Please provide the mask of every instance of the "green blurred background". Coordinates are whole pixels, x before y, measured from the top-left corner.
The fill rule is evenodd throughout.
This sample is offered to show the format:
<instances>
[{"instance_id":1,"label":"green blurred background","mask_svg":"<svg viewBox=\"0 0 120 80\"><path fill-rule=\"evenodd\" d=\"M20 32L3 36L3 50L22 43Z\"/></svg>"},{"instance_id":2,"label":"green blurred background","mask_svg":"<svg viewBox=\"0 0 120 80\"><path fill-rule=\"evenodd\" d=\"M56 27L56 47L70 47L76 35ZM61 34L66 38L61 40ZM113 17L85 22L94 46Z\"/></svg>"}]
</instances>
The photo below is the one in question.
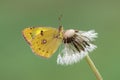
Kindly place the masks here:
<instances>
[{"instance_id":1,"label":"green blurred background","mask_svg":"<svg viewBox=\"0 0 120 80\"><path fill-rule=\"evenodd\" d=\"M33 54L30 48L23 38L21 32L24 28L31 26L52 26L57 28L59 25L58 17L62 14L63 15L62 22L63 25L65 29L72 28L82 30L87 30L94 29L99 33L99 37L96 41L95 44L99 47L89 56L91 57L105 80L119 80L120 78L120 66L119 59L120 61L119 55L120 57L120 38L119 33L120 35L120 1L118 0L85 0L0 0L0 80L96 80L95 76L94 75L86 62L85 58L80 62L76 64L69 66L65 66L57 65L56 63L56 59L58 54L57 52L49 59L45 59L37 56Z\"/></svg>"}]
</instances>

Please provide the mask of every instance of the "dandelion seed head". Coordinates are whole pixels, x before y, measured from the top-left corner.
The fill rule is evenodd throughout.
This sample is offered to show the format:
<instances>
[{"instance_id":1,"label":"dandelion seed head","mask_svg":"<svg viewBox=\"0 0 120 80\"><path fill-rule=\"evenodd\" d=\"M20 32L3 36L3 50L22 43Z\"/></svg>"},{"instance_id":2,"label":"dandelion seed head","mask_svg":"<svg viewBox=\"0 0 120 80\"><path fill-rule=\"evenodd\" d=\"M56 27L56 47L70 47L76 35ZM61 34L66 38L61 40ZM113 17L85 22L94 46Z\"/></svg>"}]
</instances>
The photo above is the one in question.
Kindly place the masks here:
<instances>
[{"instance_id":1,"label":"dandelion seed head","mask_svg":"<svg viewBox=\"0 0 120 80\"><path fill-rule=\"evenodd\" d=\"M96 48L97 48L97 46L91 43L96 37L97 39L97 32L96 34L94 30L86 31L81 31L75 32L75 30L70 29L72 30L67 30L64 35L66 36L64 37L70 37L67 39L65 39L66 43L64 43L64 48L58 56L57 61L58 64L65 65L70 65L78 62L84 58L85 56ZM70 42L69 40L70 38Z\"/></svg>"},{"instance_id":2,"label":"dandelion seed head","mask_svg":"<svg viewBox=\"0 0 120 80\"><path fill-rule=\"evenodd\" d=\"M63 36L64 36L65 39L68 38L72 37L75 33L75 31L76 30L70 29L65 31Z\"/></svg>"}]
</instances>

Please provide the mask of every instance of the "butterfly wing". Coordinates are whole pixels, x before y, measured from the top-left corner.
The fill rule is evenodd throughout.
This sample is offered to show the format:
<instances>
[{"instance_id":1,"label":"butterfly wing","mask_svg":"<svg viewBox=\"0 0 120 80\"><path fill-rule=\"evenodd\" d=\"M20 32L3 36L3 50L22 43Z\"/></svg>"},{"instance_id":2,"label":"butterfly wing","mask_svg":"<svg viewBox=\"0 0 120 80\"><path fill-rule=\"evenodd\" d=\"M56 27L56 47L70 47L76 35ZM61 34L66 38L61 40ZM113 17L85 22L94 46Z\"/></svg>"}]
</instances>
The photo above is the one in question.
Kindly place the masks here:
<instances>
[{"instance_id":1,"label":"butterfly wing","mask_svg":"<svg viewBox=\"0 0 120 80\"><path fill-rule=\"evenodd\" d=\"M57 30L55 28L47 27L32 27L28 28L25 28L22 32L23 36L28 43L31 44L31 42L34 38L36 36L42 32L40 31L45 31L49 30L53 29L51 30Z\"/></svg>"},{"instance_id":2,"label":"butterfly wing","mask_svg":"<svg viewBox=\"0 0 120 80\"><path fill-rule=\"evenodd\" d=\"M58 35L63 33L62 32L55 28L51 28L50 26L49 28L47 27L42 28L44 27L40 28L42 27L38 28L37 28L31 31L31 33L30 32L29 30L31 29L26 29L28 30L27 33L25 29L23 32L25 33L23 34L28 43L30 43L30 45L34 53L40 56L48 58L54 53L55 53L55 52L58 48L61 43L62 39L62 38L63 37ZM32 36L31 34L32 33Z\"/></svg>"}]
</instances>

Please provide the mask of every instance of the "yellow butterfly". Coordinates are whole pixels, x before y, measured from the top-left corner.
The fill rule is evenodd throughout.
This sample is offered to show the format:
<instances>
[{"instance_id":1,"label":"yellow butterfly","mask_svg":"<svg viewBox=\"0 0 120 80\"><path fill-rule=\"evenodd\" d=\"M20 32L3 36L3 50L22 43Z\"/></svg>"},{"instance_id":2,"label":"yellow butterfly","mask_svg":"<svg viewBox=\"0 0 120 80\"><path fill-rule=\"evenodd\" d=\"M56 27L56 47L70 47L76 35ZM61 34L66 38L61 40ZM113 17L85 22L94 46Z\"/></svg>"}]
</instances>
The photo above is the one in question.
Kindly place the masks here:
<instances>
[{"instance_id":1,"label":"yellow butterfly","mask_svg":"<svg viewBox=\"0 0 120 80\"><path fill-rule=\"evenodd\" d=\"M38 55L43 57L47 58L51 57L53 53L55 53L58 48L62 42L63 38L63 28L61 25L58 29L50 27L35 27L27 28L22 31L22 33L25 39L29 44L32 49L33 52Z\"/></svg>"}]
</instances>

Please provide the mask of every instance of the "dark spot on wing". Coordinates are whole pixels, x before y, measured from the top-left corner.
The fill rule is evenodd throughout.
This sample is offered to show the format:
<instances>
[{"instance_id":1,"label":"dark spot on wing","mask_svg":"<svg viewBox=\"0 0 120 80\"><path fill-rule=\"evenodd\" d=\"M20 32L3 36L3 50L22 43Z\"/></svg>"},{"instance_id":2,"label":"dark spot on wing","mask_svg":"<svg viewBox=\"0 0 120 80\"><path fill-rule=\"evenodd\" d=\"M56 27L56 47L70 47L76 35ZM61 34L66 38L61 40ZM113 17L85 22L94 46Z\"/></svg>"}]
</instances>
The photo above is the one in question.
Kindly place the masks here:
<instances>
[{"instance_id":1,"label":"dark spot on wing","mask_svg":"<svg viewBox=\"0 0 120 80\"><path fill-rule=\"evenodd\" d=\"M43 31L41 29L40 35L43 36Z\"/></svg>"},{"instance_id":2,"label":"dark spot on wing","mask_svg":"<svg viewBox=\"0 0 120 80\"><path fill-rule=\"evenodd\" d=\"M45 40L44 38L42 41L41 39L41 44L46 44L47 42L46 38Z\"/></svg>"},{"instance_id":3,"label":"dark spot on wing","mask_svg":"<svg viewBox=\"0 0 120 80\"><path fill-rule=\"evenodd\" d=\"M40 50L41 50L41 48L37 48Z\"/></svg>"},{"instance_id":4,"label":"dark spot on wing","mask_svg":"<svg viewBox=\"0 0 120 80\"><path fill-rule=\"evenodd\" d=\"M48 53L48 52L49 51L45 52Z\"/></svg>"},{"instance_id":5,"label":"dark spot on wing","mask_svg":"<svg viewBox=\"0 0 120 80\"><path fill-rule=\"evenodd\" d=\"M31 31L30 34L31 35L32 35Z\"/></svg>"}]
</instances>

